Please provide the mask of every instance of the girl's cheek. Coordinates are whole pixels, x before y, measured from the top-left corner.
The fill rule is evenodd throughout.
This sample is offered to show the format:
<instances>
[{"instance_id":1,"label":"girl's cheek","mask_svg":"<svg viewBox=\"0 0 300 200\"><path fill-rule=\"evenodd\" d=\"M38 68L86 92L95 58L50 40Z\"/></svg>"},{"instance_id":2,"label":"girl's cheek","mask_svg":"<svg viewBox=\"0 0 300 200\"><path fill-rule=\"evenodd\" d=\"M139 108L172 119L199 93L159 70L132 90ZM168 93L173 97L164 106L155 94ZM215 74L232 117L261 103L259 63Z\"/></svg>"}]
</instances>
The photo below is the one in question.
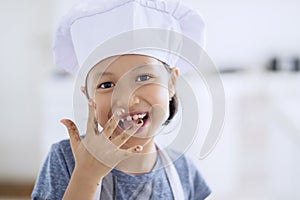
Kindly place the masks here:
<instances>
[{"instance_id":1,"label":"girl's cheek","mask_svg":"<svg viewBox=\"0 0 300 200\"><path fill-rule=\"evenodd\" d=\"M107 116L108 116L108 112L99 111L97 114L97 119L98 117L97 121L103 129L104 125L105 126L108 121L109 120Z\"/></svg>"},{"instance_id":2,"label":"girl's cheek","mask_svg":"<svg viewBox=\"0 0 300 200\"><path fill-rule=\"evenodd\" d=\"M169 100L168 90L166 88L160 87L155 87L157 88L152 88L152 90L148 92L147 96L148 95L151 94L151 98L148 99L154 103L152 104L158 104L163 106L164 105L168 105L168 98Z\"/></svg>"},{"instance_id":3,"label":"girl's cheek","mask_svg":"<svg viewBox=\"0 0 300 200\"><path fill-rule=\"evenodd\" d=\"M155 127L154 128L159 126L160 125L165 122L169 115L169 96L166 89L163 88L161 89L156 88L156 90L148 93L148 99L149 103L151 106L153 118L152 117L152 122Z\"/></svg>"},{"instance_id":4,"label":"girl's cheek","mask_svg":"<svg viewBox=\"0 0 300 200\"><path fill-rule=\"evenodd\" d=\"M102 101L101 102L97 101L96 102L96 106L95 113L96 119L101 126L103 127L106 123L108 120L108 116L110 109L110 105L106 105L108 104Z\"/></svg>"}]
</instances>

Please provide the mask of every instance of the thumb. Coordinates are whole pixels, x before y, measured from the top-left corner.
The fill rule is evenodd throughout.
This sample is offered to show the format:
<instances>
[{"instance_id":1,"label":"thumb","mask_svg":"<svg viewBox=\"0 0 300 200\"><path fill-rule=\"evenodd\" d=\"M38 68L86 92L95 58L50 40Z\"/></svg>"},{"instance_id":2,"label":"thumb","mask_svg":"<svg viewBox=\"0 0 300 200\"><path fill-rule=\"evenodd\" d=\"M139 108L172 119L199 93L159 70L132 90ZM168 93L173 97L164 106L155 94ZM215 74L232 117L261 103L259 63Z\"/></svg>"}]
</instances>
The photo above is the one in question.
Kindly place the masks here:
<instances>
[{"instance_id":1,"label":"thumb","mask_svg":"<svg viewBox=\"0 0 300 200\"><path fill-rule=\"evenodd\" d=\"M68 131L68 132L70 139L71 147L74 153L75 148L76 150L79 144L80 144L81 140L78 129L73 121L72 121L68 119L62 119L60 122L65 125Z\"/></svg>"}]
</instances>

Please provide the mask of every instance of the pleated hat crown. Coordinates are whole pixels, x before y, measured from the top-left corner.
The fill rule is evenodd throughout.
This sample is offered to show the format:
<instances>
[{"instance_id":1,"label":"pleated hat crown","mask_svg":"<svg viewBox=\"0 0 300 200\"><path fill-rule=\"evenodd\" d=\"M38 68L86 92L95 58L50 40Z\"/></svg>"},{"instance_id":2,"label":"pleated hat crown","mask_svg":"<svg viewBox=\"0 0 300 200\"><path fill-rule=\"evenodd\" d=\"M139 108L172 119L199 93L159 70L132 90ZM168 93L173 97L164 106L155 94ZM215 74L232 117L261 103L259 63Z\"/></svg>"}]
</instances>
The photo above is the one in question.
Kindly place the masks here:
<instances>
[{"instance_id":1,"label":"pleated hat crown","mask_svg":"<svg viewBox=\"0 0 300 200\"><path fill-rule=\"evenodd\" d=\"M172 57L170 52L178 50L182 45L180 38L175 38L166 31L172 31L189 38L203 48L204 44L204 23L198 12L184 5L180 1L157 0L88 0L77 4L72 8L62 20L57 29L54 40L53 49L55 64L70 73L76 75L80 69L94 52L98 48L104 43L121 34L131 32L142 30L166 30L153 37L149 38L149 35L142 38L140 35L136 37L132 33L130 37L130 43L134 43L138 40L143 40L153 44L150 48L146 47L145 43L141 43L137 46L128 47L125 52L121 47L120 51L109 52L104 56L93 55L93 59L89 67L90 67L106 57L129 53L146 55L154 57L172 66L176 65L178 58ZM163 43L168 51L161 52L155 49L155 45ZM128 42L128 37L123 41L119 41L120 46L124 43ZM185 68L181 64L180 68Z\"/></svg>"}]
</instances>

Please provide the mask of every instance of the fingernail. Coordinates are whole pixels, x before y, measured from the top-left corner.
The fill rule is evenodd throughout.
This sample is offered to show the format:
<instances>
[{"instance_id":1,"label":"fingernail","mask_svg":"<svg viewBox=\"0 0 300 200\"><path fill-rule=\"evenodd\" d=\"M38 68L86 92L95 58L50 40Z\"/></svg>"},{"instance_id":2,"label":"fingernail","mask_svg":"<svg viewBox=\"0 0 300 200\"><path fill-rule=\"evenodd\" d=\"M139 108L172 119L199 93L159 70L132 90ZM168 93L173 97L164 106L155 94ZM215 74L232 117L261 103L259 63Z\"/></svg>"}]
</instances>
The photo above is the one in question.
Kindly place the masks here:
<instances>
[{"instance_id":1,"label":"fingernail","mask_svg":"<svg viewBox=\"0 0 300 200\"><path fill-rule=\"evenodd\" d=\"M59 121L65 126L68 126L67 121L66 119L63 119Z\"/></svg>"},{"instance_id":2,"label":"fingernail","mask_svg":"<svg viewBox=\"0 0 300 200\"><path fill-rule=\"evenodd\" d=\"M140 119L137 124L140 125L144 124L143 123L143 121L144 120Z\"/></svg>"},{"instance_id":3,"label":"fingernail","mask_svg":"<svg viewBox=\"0 0 300 200\"><path fill-rule=\"evenodd\" d=\"M135 148L135 151L139 152L143 150L143 146L139 145Z\"/></svg>"},{"instance_id":4,"label":"fingernail","mask_svg":"<svg viewBox=\"0 0 300 200\"><path fill-rule=\"evenodd\" d=\"M136 123L134 123L134 126L137 127L141 127L143 124L143 120L140 120Z\"/></svg>"},{"instance_id":5,"label":"fingernail","mask_svg":"<svg viewBox=\"0 0 300 200\"><path fill-rule=\"evenodd\" d=\"M119 116L120 116L125 112L124 109L119 109L117 110L116 111L116 115Z\"/></svg>"}]
</instances>

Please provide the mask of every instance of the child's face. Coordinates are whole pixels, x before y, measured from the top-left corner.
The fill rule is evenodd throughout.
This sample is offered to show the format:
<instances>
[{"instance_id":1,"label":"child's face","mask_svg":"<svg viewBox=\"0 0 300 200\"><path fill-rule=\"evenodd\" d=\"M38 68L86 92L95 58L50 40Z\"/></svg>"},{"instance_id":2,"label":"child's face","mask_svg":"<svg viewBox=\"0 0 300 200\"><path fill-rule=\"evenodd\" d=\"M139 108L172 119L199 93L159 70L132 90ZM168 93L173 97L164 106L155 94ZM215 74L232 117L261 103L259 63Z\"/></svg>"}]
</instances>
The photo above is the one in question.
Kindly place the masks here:
<instances>
[{"instance_id":1,"label":"child's face","mask_svg":"<svg viewBox=\"0 0 300 200\"><path fill-rule=\"evenodd\" d=\"M126 129L133 123L143 120L143 126L137 132L128 142L135 140L143 140L151 138L159 127L165 122L169 115L169 102L171 98L175 93L175 89L174 85L179 71L175 68L169 72L161 62L151 57L139 55L124 55L122 56L109 58L97 64L89 73L87 83L89 96L95 101L95 116L99 124L103 127L112 116L116 109L124 109L125 111L117 131L113 134L117 134Z\"/></svg>"}]
</instances>

